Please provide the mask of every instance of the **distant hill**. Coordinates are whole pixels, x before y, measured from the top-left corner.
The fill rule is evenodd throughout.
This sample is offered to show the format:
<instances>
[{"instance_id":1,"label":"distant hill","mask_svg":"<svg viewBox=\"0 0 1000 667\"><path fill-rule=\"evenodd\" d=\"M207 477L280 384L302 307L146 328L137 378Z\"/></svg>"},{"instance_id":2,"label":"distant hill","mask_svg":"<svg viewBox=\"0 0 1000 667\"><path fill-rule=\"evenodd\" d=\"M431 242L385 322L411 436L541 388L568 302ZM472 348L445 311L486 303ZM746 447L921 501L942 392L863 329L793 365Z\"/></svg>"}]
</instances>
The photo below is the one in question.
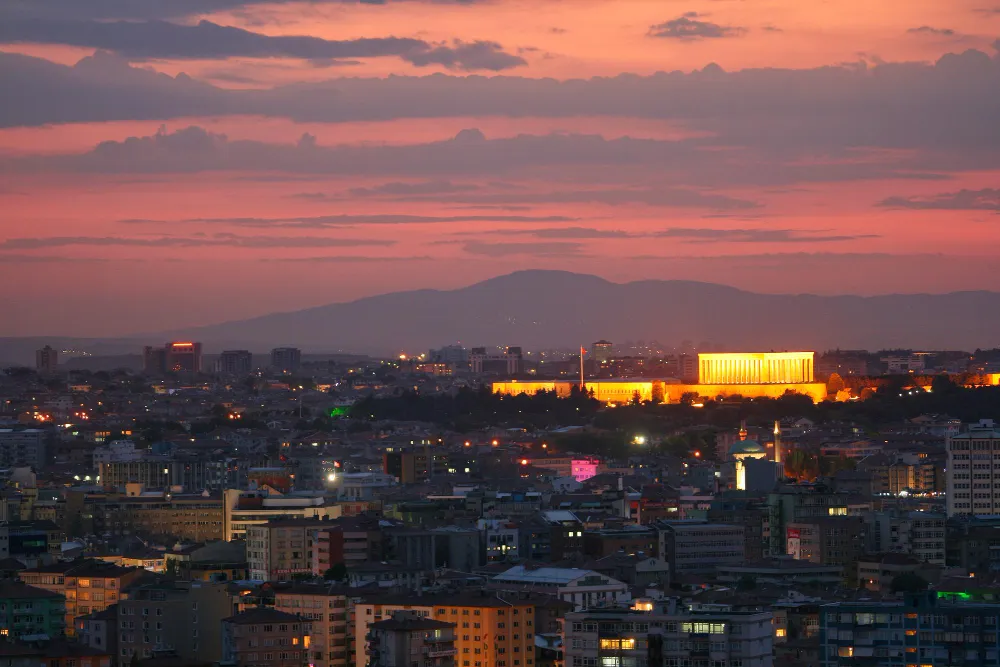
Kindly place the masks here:
<instances>
[{"instance_id":1,"label":"distant hill","mask_svg":"<svg viewBox=\"0 0 1000 667\"><path fill-rule=\"evenodd\" d=\"M183 337L202 341L209 350L238 346L260 351L275 345L296 345L313 352L342 351L376 354L418 351L460 340L465 345L520 345L531 349L575 346L603 338L618 341L647 339L668 343L712 341L732 350L867 348L973 349L1000 346L1000 293L980 291L944 294L885 295L876 297L754 294L731 287L698 282L648 280L619 284L594 276L557 271L519 271L454 290L422 290L392 293L292 312L271 314L245 320L143 336L153 341Z\"/></svg>"}]
</instances>

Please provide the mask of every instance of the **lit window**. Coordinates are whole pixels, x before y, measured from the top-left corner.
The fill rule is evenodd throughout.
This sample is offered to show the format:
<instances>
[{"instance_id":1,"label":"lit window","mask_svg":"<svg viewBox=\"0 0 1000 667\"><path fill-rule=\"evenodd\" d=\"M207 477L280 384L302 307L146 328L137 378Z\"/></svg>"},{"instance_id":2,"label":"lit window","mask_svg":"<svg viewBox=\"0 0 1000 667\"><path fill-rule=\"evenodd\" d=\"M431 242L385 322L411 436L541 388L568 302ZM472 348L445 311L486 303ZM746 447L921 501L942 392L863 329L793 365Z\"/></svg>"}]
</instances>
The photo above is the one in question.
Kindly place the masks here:
<instances>
[{"instance_id":1,"label":"lit window","mask_svg":"<svg viewBox=\"0 0 1000 667\"><path fill-rule=\"evenodd\" d=\"M839 647L838 652L838 657L853 657L853 647L847 646L849 647Z\"/></svg>"},{"instance_id":2,"label":"lit window","mask_svg":"<svg viewBox=\"0 0 1000 667\"><path fill-rule=\"evenodd\" d=\"M621 650L634 650L636 642L635 638L613 639L602 639L600 641L600 649Z\"/></svg>"},{"instance_id":3,"label":"lit window","mask_svg":"<svg viewBox=\"0 0 1000 667\"><path fill-rule=\"evenodd\" d=\"M775 631L775 637L780 638L786 637L786 629L784 628L777 628Z\"/></svg>"}]
</instances>

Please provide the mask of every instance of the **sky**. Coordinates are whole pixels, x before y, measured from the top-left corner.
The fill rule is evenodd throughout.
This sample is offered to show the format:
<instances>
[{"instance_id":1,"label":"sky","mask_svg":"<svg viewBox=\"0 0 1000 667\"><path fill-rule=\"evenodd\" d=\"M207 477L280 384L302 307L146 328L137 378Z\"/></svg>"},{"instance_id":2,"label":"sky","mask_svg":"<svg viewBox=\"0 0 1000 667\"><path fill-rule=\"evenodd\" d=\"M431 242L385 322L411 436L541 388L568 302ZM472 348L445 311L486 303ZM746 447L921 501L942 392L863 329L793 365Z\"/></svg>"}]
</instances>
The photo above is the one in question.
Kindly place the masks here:
<instances>
[{"instance_id":1,"label":"sky","mask_svg":"<svg viewBox=\"0 0 1000 667\"><path fill-rule=\"evenodd\" d=\"M878 294L1000 289L1000 0L359 0L4 0L0 13L0 336L114 336L220 322L409 289L452 289L516 270L546 268L596 274L612 280L679 279L715 282L763 293Z\"/></svg>"}]
</instances>

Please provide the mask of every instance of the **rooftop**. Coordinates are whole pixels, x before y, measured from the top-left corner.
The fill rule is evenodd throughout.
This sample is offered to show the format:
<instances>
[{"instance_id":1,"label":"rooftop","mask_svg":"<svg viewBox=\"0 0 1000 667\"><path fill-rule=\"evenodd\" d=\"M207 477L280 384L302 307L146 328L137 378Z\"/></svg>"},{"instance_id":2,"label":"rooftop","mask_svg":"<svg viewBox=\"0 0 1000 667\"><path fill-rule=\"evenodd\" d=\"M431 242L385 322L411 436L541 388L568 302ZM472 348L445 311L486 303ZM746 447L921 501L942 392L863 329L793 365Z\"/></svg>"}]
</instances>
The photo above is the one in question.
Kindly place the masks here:
<instances>
[{"instance_id":1,"label":"rooftop","mask_svg":"<svg viewBox=\"0 0 1000 667\"><path fill-rule=\"evenodd\" d=\"M597 576L603 579L607 577L591 570L586 570L575 568L542 567L535 569L527 569L522 565L517 565L493 577L493 581L504 582L517 581L515 582L563 585L589 575Z\"/></svg>"},{"instance_id":2,"label":"rooftop","mask_svg":"<svg viewBox=\"0 0 1000 667\"><path fill-rule=\"evenodd\" d=\"M9 581L0 581L0 600L35 598L63 599L63 596L51 591L19 582Z\"/></svg>"}]
</instances>

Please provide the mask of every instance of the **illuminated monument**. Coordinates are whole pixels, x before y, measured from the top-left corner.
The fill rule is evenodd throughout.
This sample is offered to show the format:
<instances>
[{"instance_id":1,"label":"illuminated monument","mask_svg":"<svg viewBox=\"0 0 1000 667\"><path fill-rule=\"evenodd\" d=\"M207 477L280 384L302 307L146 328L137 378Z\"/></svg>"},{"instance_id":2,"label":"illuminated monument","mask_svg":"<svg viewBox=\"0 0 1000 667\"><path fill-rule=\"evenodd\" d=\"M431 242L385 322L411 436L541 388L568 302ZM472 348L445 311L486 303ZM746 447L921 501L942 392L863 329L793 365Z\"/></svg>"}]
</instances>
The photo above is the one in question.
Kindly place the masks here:
<instances>
[{"instance_id":1,"label":"illuminated monument","mask_svg":"<svg viewBox=\"0 0 1000 667\"><path fill-rule=\"evenodd\" d=\"M766 353L699 353L699 384L709 385L720 384L799 384L812 383L814 378L813 367L814 352L770 352Z\"/></svg>"},{"instance_id":2,"label":"illuminated monument","mask_svg":"<svg viewBox=\"0 0 1000 667\"><path fill-rule=\"evenodd\" d=\"M827 398L826 384L814 382L814 352L804 352L728 353L702 353L698 355L699 380L698 384L683 384L672 378L632 380L620 379L587 380L582 383L598 400L613 404L627 403L637 398L641 401L659 400L669 403L678 403L685 394L709 398L740 396L747 398L779 397L790 391L808 396L818 402ZM493 382L493 392L511 395L533 394L539 391L554 391L559 395L568 396L573 386L580 386L580 382L571 380L527 381L508 380Z\"/></svg>"}]
</instances>

